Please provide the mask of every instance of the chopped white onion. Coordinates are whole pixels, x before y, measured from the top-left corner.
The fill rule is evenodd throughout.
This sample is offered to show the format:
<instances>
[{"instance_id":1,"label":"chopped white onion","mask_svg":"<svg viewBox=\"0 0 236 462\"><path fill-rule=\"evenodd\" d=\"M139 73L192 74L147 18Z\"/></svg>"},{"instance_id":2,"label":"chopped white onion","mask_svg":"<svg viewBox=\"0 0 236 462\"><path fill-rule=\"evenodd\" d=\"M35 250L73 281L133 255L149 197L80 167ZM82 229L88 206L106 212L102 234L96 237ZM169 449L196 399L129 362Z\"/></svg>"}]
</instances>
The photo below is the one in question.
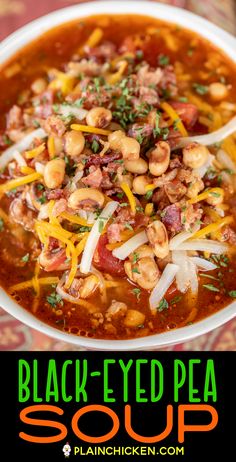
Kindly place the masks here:
<instances>
[{"instance_id":1,"label":"chopped white onion","mask_svg":"<svg viewBox=\"0 0 236 462\"><path fill-rule=\"evenodd\" d=\"M84 173L83 170L82 171L78 171L75 175L71 180L71 182L76 184L83 176Z\"/></svg>"},{"instance_id":2,"label":"chopped white onion","mask_svg":"<svg viewBox=\"0 0 236 462\"><path fill-rule=\"evenodd\" d=\"M44 175L45 165L39 162L35 162L35 169L37 172L42 174L43 175Z\"/></svg>"},{"instance_id":3,"label":"chopped white onion","mask_svg":"<svg viewBox=\"0 0 236 462\"><path fill-rule=\"evenodd\" d=\"M14 152L16 151L20 152L24 151L28 149L35 138L39 138L41 139L46 137L47 135L45 131L41 128L39 128L26 135L25 137L15 144L7 149L1 154L0 159L0 169L3 169L14 157Z\"/></svg>"},{"instance_id":4,"label":"chopped white onion","mask_svg":"<svg viewBox=\"0 0 236 462\"><path fill-rule=\"evenodd\" d=\"M229 122L219 129L211 133L205 135L201 135L190 137L181 138L178 143L178 144L174 149L183 147L189 144L190 143L195 142L199 143L203 145L209 146L222 141L229 136L233 134L236 130L236 116L234 116Z\"/></svg>"},{"instance_id":5,"label":"chopped white onion","mask_svg":"<svg viewBox=\"0 0 236 462\"><path fill-rule=\"evenodd\" d=\"M217 152L216 156L217 160L226 168L230 170L232 170L232 172L236 173L236 166L232 159L229 156L223 149L221 149Z\"/></svg>"},{"instance_id":6,"label":"chopped white onion","mask_svg":"<svg viewBox=\"0 0 236 462\"><path fill-rule=\"evenodd\" d=\"M78 210L78 215L82 218L87 221L88 215L88 214L85 210L81 209Z\"/></svg>"},{"instance_id":7,"label":"chopped white onion","mask_svg":"<svg viewBox=\"0 0 236 462\"><path fill-rule=\"evenodd\" d=\"M49 217L49 213L48 206L49 203L45 203L47 204L42 204L40 208L40 210L38 216L38 220L44 220L48 218Z\"/></svg>"},{"instance_id":8,"label":"chopped white onion","mask_svg":"<svg viewBox=\"0 0 236 462\"><path fill-rule=\"evenodd\" d=\"M186 241L179 245L178 250L197 251L204 251L217 254L222 254L228 251L229 249L228 244L224 243L218 241L206 239L191 239L193 240Z\"/></svg>"},{"instance_id":9,"label":"chopped white onion","mask_svg":"<svg viewBox=\"0 0 236 462\"><path fill-rule=\"evenodd\" d=\"M71 303L75 303L78 301L78 297L74 297L68 294L63 288L64 284L66 280L66 273L64 273L56 288L56 292L59 294L62 299L67 301Z\"/></svg>"},{"instance_id":10,"label":"chopped white onion","mask_svg":"<svg viewBox=\"0 0 236 462\"><path fill-rule=\"evenodd\" d=\"M15 150L13 154L13 157L16 161L19 166L19 167L23 167L27 166L27 164L25 160L21 154L20 155L19 151Z\"/></svg>"},{"instance_id":11,"label":"chopped white onion","mask_svg":"<svg viewBox=\"0 0 236 462\"><path fill-rule=\"evenodd\" d=\"M94 224L90 232L83 252L81 261L80 268L81 273L86 274L90 271L92 261L94 253L96 249L102 231L113 214L119 205L119 203L115 201L112 201L107 204Z\"/></svg>"},{"instance_id":12,"label":"chopped white onion","mask_svg":"<svg viewBox=\"0 0 236 462\"><path fill-rule=\"evenodd\" d=\"M185 231L183 232L181 232L174 236L169 242L169 246L170 250L174 250L178 248L179 245L185 241L193 236L193 233Z\"/></svg>"},{"instance_id":13,"label":"chopped white onion","mask_svg":"<svg viewBox=\"0 0 236 462\"><path fill-rule=\"evenodd\" d=\"M140 246L148 242L148 240L147 235L145 231L142 231L131 238L119 247L115 249L114 249L112 253L114 257L121 259L119 260L124 260L134 251Z\"/></svg>"},{"instance_id":14,"label":"chopped white onion","mask_svg":"<svg viewBox=\"0 0 236 462\"><path fill-rule=\"evenodd\" d=\"M88 224L93 224L95 222L96 218L96 214L93 212L88 212L87 216L87 220Z\"/></svg>"},{"instance_id":15,"label":"chopped white onion","mask_svg":"<svg viewBox=\"0 0 236 462\"><path fill-rule=\"evenodd\" d=\"M173 264L169 263L170 264L167 264L163 272L161 277L156 285L152 291L150 296L149 301L151 311L155 312L157 307L174 280L175 277L180 268L178 265Z\"/></svg>"},{"instance_id":16,"label":"chopped white onion","mask_svg":"<svg viewBox=\"0 0 236 462\"><path fill-rule=\"evenodd\" d=\"M211 154L209 154L207 159L205 163L200 167L199 168L193 169L193 173L199 177L199 178L203 178L207 172L208 169L213 166L213 161L215 158L216 157Z\"/></svg>"},{"instance_id":17,"label":"chopped white onion","mask_svg":"<svg viewBox=\"0 0 236 462\"><path fill-rule=\"evenodd\" d=\"M196 266L188 257L188 264L189 280L191 291L193 294L197 294L198 292L198 279Z\"/></svg>"},{"instance_id":18,"label":"chopped white onion","mask_svg":"<svg viewBox=\"0 0 236 462\"><path fill-rule=\"evenodd\" d=\"M57 112L58 112L65 117L70 117L68 116L73 115L76 119L81 120L83 120L86 116L88 112L88 111L82 108L81 108L67 104L63 105L58 105L58 109Z\"/></svg>"},{"instance_id":19,"label":"chopped white onion","mask_svg":"<svg viewBox=\"0 0 236 462\"><path fill-rule=\"evenodd\" d=\"M204 259L205 258L195 257L189 257L190 261L191 261L197 266L200 268L204 269L205 271L209 271L213 270L217 268L217 265L216 265L208 260Z\"/></svg>"},{"instance_id":20,"label":"chopped white onion","mask_svg":"<svg viewBox=\"0 0 236 462\"><path fill-rule=\"evenodd\" d=\"M185 293L188 289L190 285L189 269L187 252L185 251L174 250L172 253L172 262L178 266L179 266L179 270L176 275L176 283L178 290L179 290L183 293Z\"/></svg>"}]
</instances>

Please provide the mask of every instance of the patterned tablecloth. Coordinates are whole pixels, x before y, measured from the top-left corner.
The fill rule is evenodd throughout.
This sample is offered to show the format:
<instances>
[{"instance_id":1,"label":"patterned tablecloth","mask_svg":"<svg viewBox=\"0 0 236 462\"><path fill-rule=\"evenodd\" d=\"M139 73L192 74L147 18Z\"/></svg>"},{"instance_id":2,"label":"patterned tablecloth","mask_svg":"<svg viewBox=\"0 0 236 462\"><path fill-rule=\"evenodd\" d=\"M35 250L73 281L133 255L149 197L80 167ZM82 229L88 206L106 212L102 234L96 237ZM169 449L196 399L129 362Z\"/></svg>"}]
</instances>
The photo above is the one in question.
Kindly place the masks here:
<instances>
[{"instance_id":1,"label":"patterned tablecloth","mask_svg":"<svg viewBox=\"0 0 236 462\"><path fill-rule=\"evenodd\" d=\"M0 350L73 350L75 348L69 344L54 340L22 324L0 308ZM28 0L0 0L0 39L2 39L21 26L36 18L53 10L85 1L83 0L42 0L38 1ZM162 0L161 3L168 3L173 5L191 10L209 19L234 34L236 34L236 13L235 0ZM214 350L229 351L236 351L236 318L234 320L206 335L201 336L192 341L168 348L169 350L184 351ZM138 0L133 0L138 11Z\"/></svg>"}]
</instances>

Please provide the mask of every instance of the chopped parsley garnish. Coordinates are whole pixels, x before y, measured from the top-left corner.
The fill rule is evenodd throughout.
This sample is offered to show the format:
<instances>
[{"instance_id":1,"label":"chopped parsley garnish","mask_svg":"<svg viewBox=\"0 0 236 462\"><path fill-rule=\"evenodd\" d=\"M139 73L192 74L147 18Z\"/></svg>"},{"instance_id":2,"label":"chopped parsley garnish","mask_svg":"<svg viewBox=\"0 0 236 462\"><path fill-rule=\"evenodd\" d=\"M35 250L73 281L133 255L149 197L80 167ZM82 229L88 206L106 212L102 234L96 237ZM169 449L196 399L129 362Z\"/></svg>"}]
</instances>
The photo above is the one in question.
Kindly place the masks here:
<instances>
[{"instance_id":1,"label":"chopped parsley garnish","mask_svg":"<svg viewBox=\"0 0 236 462\"><path fill-rule=\"evenodd\" d=\"M155 124L155 128L153 129L153 133L154 137L159 136L161 133L161 128L159 126L160 118L161 116L159 112L157 112L156 115Z\"/></svg>"},{"instance_id":2,"label":"chopped parsley garnish","mask_svg":"<svg viewBox=\"0 0 236 462\"><path fill-rule=\"evenodd\" d=\"M236 298L236 290L231 290L233 291L229 291L228 294L230 297L235 298Z\"/></svg>"},{"instance_id":3,"label":"chopped parsley garnish","mask_svg":"<svg viewBox=\"0 0 236 462\"><path fill-rule=\"evenodd\" d=\"M178 125L180 121L179 117L178 119L174 120L173 125L174 130L177 131L178 131Z\"/></svg>"},{"instance_id":4,"label":"chopped parsley garnish","mask_svg":"<svg viewBox=\"0 0 236 462\"><path fill-rule=\"evenodd\" d=\"M2 232L4 228L4 222L2 218L0 218L0 232Z\"/></svg>"},{"instance_id":5,"label":"chopped parsley garnish","mask_svg":"<svg viewBox=\"0 0 236 462\"><path fill-rule=\"evenodd\" d=\"M220 194L213 191L209 193L211 194L210 195L214 197L220 197Z\"/></svg>"},{"instance_id":6,"label":"chopped parsley garnish","mask_svg":"<svg viewBox=\"0 0 236 462\"><path fill-rule=\"evenodd\" d=\"M153 194L153 190L151 190L147 191L147 193L145 194L145 198L148 200L152 198Z\"/></svg>"},{"instance_id":7,"label":"chopped parsley garnish","mask_svg":"<svg viewBox=\"0 0 236 462\"><path fill-rule=\"evenodd\" d=\"M132 257L132 261L133 263L137 263L137 262L139 259L139 254L136 252L134 252Z\"/></svg>"},{"instance_id":8,"label":"chopped parsley garnish","mask_svg":"<svg viewBox=\"0 0 236 462\"><path fill-rule=\"evenodd\" d=\"M193 88L196 92L197 93L200 95L204 95L208 93L208 87L204 85L197 83L193 83Z\"/></svg>"},{"instance_id":9,"label":"chopped parsley garnish","mask_svg":"<svg viewBox=\"0 0 236 462\"><path fill-rule=\"evenodd\" d=\"M43 195L41 197L37 198L37 201L41 204L45 204L45 203L47 200L45 193L43 193Z\"/></svg>"},{"instance_id":10,"label":"chopped parsley garnish","mask_svg":"<svg viewBox=\"0 0 236 462\"><path fill-rule=\"evenodd\" d=\"M2 136L2 139L5 145L11 145L12 143L12 142L9 137L5 134Z\"/></svg>"},{"instance_id":11,"label":"chopped parsley garnish","mask_svg":"<svg viewBox=\"0 0 236 462\"><path fill-rule=\"evenodd\" d=\"M169 304L165 298L163 298L159 304L157 309L160 313L161 312L169 308Z\"/></svg>"},{"instance_id":12,"label":"chopped parsley garnish","mask_svg":"<svg viewBox=\"0 0 236 462\"><path fill-rule=\"evenodd\" d=\"M144 212L144 208L140 206L136 206L136 211L142 213Z\"/></svg>"},{"instance_id":13,"label":"chopped parsley garnish","mask_svg":"<svg viewBox=\"0 0 236 462\"><path fill-rule=\"evenodd\" d=\"M133 293L136 297L138 301L140 298L141 293L141 289L137 288L135 288L133 289L132 290Z\"/></svg>"},{"instance_id":14,"label":"chopped parsley garnish","mask_svg":"<svg viewBox=\"0 0 236 462\"><path fill-rule=\"evenodd\" d=\"M125 223L125 228L129 230L133 231L133 228L130 223Z\"/></svg>"},{"instance_id":15,"label":"chopped parsley garnish","mask_svg":"<svg viewBox=\"0 0 236 462\"><path fill-rule=\"evenodd\" d=\"M179 102L183 102L184 103L188 102L188 98L183 96L184 97L179 97Z\"/></svg>"},{"instance_id":16,"label":"chopped parsley garnish","mask_svg":"<svg viewBox=\"0 0 236 462\"><path fill-rule=\"evenodd\" d=\"M122 192L120 192L116 194L117 198L122 199L124 197L124 193Z\"/></svg>"},{"instance_id":17,"label":"chopped parsley garnish","mask_svg":"<svg viewBox=\"0 0 236 462\"><path fill-rule=\"evenodd\" d=\"M133 267L135 268L132 268L132 273L135 273L140 274L140 272L137 267Z\"/></svg>"},{"instance_id":18,"label":"chopped parsley garnish","mask_svg":"<svg viewBox=\"0 0 236 462\"><path fill-rule=\"evenodd\" d=\"M180 295L175 296L172 300L171 298L170 304L173 305L181 301L183 297Z\"/></svg>"},{"instance_id":19,"label":"chopped parsley garnish","mask_svg":"<svg viewBox=\"0 0 236 462\"><path fill-rule=\"evenodd\" d=\"M187 55L190 57L192 57L195 50L195 48L191 47L190 47L187 52Z\"/></svg>"},{"instance_id":20,"label":"chopped parsley garnish","mask_svg":"<svg viewBox=\"0 0 236 462\"><path fill-rule=\"evenodd\" d=\"M106 219L107 218L104 218L100 216L99 215L98 224L98 229L100 234L101 234L104 228L105 223Z\"/></svg>"},{"instance_id":21,"label":"chopped parsley garnish","mask_svg":"<svg viewBox=\"0 0 236 462\"><path fill-rule=\"evenodd\" d=\"M215 292L220 292L220 289L216 287L212 284L204 284L203 287L210 291Z\"/></svg>"},{"instance_id":22,"label":"chopped parsley garnish","mask_svg":"<svg viewBox=\"0 0 236 462\"><path fill-rule=\"evenodd\" d=\"M62 297L58 294L56 292L52 292L51 294L46 297L47 302L53 307L55 308L57 305L58 304L63 305Z\"/></svg>"},{"instance_id":23,"label":"chopped parsley garnish","mask_svg":"<svg viewBox=\"0 0 236 462\"><path fill-rule=\"evenodd\" d=\"M142 50L137 50L136 53L136 57L138 60L142 60L144 55Z\"/></svg>"},{"instance_id":24,"label":"chopped parsley garnish","mask_svg":"<svg viewBox=\"0 0 236 462\"><path fill-rule=\"evenodd\" d=\"M37 184L36 187L38 191L40 191L44 190L44 186L41 184Z\"/></svg>"},{"instance_id":25,"label":"chopped parsley garnish","mask_svg":"<svg viewBox=\"0 0 236 462\"><path fill-rule=\"evenodd\" d=\"M83 97L78 99L74 102L74 106L78 107L79 108L82 106L85 100L85 98Z\"/></svg>"},{"instance_id":26,"label":"chopped parsley garnish","mask_svg":"<svg viewBox=\"0 0 236 462\"><path fill-rule=\"evenodd\" d=\"M168 127L164 127L163 129L162 127L161 134L162 138L165 142L167 140L169 135L169 131Z\"/></svg>"},{"instance_id":27,"label":"chopped parsley garnish","mask_svg":"<svg viewBox=\"0 0 236 462\"><path fill-rule=\"evenodd\" d=\"M81 226L80 225L79 230L80 233L89 232L91 231L91 227L85 226Z\"/></svg>"},{"instance_id":28,"label":"chopped parsley garnish","mask_svg":"<svg viewBox=\"0 0 236 462\"><path fill-rule=\"evenodd\" d=\"M161 54L158 59L158 63L159 65L164 67L168 65L170 63L170 59L167 55Z\"/></svg>"},{"instance_id":29,"label":"chopped parsley garnish","mask_svg":"<svg viewBox=\"0 0 236 462\"><path fill-rule=\"evenodd\" d=\"M219 279L212 275L205 273L199 273L200 276L203 277L218 281L219 281Z\"/></svg>"},{"instance_id":30,"label":"chopped parsley garnish","mask_svg":"<svg viewBox=\"0 0 236 462\"><path fill-rule=\"evenodd\" d=\"M123 202L118 205L121 207L127 207L129 205L128 202Z\"/></svg>"},{"instance_id":31,"label":"chopped parsley garnish","mask_svg":"<svg viewBox=\"0 0 236 462\"><path fill-rule=\"evenodd\" d=\"M29 257L30 257L29 253L25 254L21 259L21 261L26 263L27 262L29 261Z\"/></svg>"},{"instance_id":32,"label":"chopped parsley garnish","mask_svg":"<svg viewBox=\"0 0 236 462\"><path fill-rule=\"evenodd\" d=\"M98 151L100 146L97 140L95 139L92 141L91 148L94 153L97 153Z\"/></svg>"}]
</instances>

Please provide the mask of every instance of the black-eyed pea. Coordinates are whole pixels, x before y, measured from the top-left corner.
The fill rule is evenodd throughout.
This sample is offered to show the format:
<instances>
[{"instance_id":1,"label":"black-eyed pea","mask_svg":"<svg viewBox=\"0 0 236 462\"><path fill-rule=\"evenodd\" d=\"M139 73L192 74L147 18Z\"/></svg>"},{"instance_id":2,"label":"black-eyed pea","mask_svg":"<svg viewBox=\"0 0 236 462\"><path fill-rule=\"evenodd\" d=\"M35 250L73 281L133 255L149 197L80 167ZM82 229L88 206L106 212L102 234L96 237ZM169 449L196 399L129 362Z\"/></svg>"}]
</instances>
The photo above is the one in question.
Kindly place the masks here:
<instances>
[{"instance_id":1,"label":"black-eyed pea","mask_svg":"<svg viewBox=\"0 0 236 462\"><path fill-rule=\"evenodd\" d=\"M146 161L142 158L138 158L140 159L132 160L125 160L124 163L125 169L130 172L136 174L140 175L146 173L148 170L148 165Z\"/></svg>"},{"instance_id":2,"label":"black-eyed pea","mask_svg":"<svg viewBox=\"0 0 236 462\"><path fill-rule=\"evenodd\" d=\"M68 131L65 136L65 151L68 156L74 158L78 157L82 152L84 148L85 144L85 139L83 133L79 131L74 130Z\"/></svg>"},{"instance_id":3,"label":"black-eyed pea","mask_svg":"<svg viewBox=\"0 0 236 462\"><path fill-rule=\"evenodd\" d=\"M93 210L102 208L102 207L104 203L104 195L98 190L94 188L79 188L71 194L68 200L68 205L71 209L76 210L80 209L80 208L88 210Z\"/></svg>"},{"instance_id":4,"label":"black-eyed pea","mask_svg":"<svg viewBox=\"0 0 236 462\"><path fill-rule=\"evenodd\" d=\"M108 141L112 150L121 150L121 139L125 138L125 132L124 132L121 130L117 130L108 135Z\"/></svg>"},{"instance_id":5,"label":"black-eyed pea","mask_svg":"<svg viewBox=\"0 0 236 462\"><path fill-rule=\"evenodd\" d=\"M31 88L33 92L35 95L39 95L45 91L47 87L47 81L43 78L39 78L35 80L34 81L31 86Z\"/></svg>"},{"instance_id":6,"label":"black-eyed pea","mask_svg":"<svg viewBox=\"0 0 236 462\"><path fill-rule=\"evenodd\" d=\"M55 189L60 188L63 182L65 175L65 161L62 159L53 159L46 164L44 171L44 181L47 188L51 189Z\"/></svg>"},{"instance_id":7,"label":"black-eyed pea","mask_svg":"<svg viewBox=\"0 0 236 462\"><path fill-rule=\"evenodd\" d=\"M190 143L190 144L183 148L183 161L186 166L193 169L199 168L203 166L206 162L209 156L209 151L206 146L202 145L198 143L194 142L195 143Z\"/></svg>"},{"instance_id":8,"label":"black-eyed pea","mask_svg":"<svg viewBox=\"0 0 236 462\"><path fill-rule=\"evenodd\" d=\"M120 145L120 149L124 160L136 160L139 158L140 152L140 145L136 139L130 137L124 136L126 137L121 138Z\"/></svg>"},{"instance_id":9,"label":"black-eyed pea","mask_svg":"<svg viewBox=\"0 0 236 462\"><path fill-rule=\"evenodd\" d=\"M147 193L147 189L146 188L150 183L151 181L149 177L145 175L140 175L136 177L135 177L133 181L133 192L139 195L144 195Z\"/></svg>"},{"instance_id":10,"label":"black-eyed pea","mask_svg":"<svg viewBox=\"0 0 236 462\"><path fill-rule=\"evenodd\" d=\"M149 242L157 258L165 258L169 253L169 241L167 231L165 225L160 221L156 220L149 225L148 226L146 231Z\"/></svg>"},{"instance_id":11,"label":"black-eyed pea","mask_svg":"<svg viewBox=\"0 0 236 462\"><path fill-rule=\"evenodd\" d=\"M218 82L214 82L209 85L209 94L212 100L215 101L221 101L226 98L227 98L228 94L228 87L224 83Z\"/></svg>"},{"instance_id":12,"label":"black-eyed pea","mask_svg":"<svg viewBox=\"0 0 236 462\"><path fill-rule=\"evenodd\" d=\"M86 117L86 121L89 126L91 126L99 128L104 128L108 126L112 119L112 113L110 110L103 107L96 107L91 109L88 113Z\"/></svg>"},{"instance_id":13,"label":"black-eyed pea","mask_svg":"<svg viewBox=\"0 0 236 462\"><path fill-rule=\"evenodd\" d=\"M155 176L159 176L166 172L168 168L170 161L170 147L168 143L164 141L159 141L156 145L156 147L150 151L149 156L149 169L151 174Z\"/></svg>"},{"instance_id":14,"label":"black-eyed pea","mask_svg":"<svg viewBox=\"0 0 236 462\"><path fill-rule=\"evenodd\" d=\"M126 314L126 315L124 319L124 325L127 327L131 328L135 328L144 324L145 320L145 315L139 311L137 310L129 309Z\"/></svg>"}]
</instances>

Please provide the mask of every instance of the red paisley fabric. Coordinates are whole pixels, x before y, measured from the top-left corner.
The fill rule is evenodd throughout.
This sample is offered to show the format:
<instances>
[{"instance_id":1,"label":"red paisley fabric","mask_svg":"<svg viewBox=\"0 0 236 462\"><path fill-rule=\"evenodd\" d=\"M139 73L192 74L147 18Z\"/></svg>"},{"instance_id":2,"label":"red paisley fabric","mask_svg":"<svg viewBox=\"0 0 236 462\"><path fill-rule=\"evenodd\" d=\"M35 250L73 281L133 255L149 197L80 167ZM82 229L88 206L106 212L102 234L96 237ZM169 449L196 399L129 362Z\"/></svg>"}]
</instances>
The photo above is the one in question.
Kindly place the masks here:
<instances>
[{"instance_id":1,"label":"red paisley fabric","mask_svg":"<svg viewBox=\"0 0 236 462\"><path fill-rule=\"evenodd\" d=\"M0 350L18 350L25 351L48 350L52 351L63 350L73 350L78 349L69 344L52 339L28 327L17 320L0 308ZM87 0L41 0L36 2L31 0L0 0L0 40L1 40L23 25L40 16L60 8L83 2ZM236 25L235 2L234 0L191 0L158 0L162 3L166 3L191 10L206 17L232 33L236 33ZM181 351L213 351L217 350L224 351L236 351L236 318L230 322L208 334L199 337L195 340L167 348L168 350ZM138 0L134 0L136 11L138 11Z\"/></svg>"}]
</instances>

